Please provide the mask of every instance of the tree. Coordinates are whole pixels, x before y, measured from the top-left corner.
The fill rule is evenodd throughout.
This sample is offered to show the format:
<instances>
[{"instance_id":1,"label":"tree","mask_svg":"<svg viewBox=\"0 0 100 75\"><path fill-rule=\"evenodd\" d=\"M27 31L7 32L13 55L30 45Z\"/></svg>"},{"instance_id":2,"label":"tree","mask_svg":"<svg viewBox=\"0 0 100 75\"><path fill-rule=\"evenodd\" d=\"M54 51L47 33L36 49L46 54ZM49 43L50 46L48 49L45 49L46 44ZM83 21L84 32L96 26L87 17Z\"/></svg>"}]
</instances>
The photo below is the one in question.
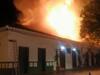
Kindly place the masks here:
<instances>
[{"instance_id":1,"label":"tree","mask_svg":"<svg viewBox=\"0 0 100 75\"><path fill-rule=\"evenodd\" d=\"M0 26L7 25L14 25L18 23L19 22L18 17L19 17L21 12L16 8L14 4L14 0L0 0Z\"/></svg>"},{"instance_id":2,"label":"tree","mask_svg":"<svg viewBox=\"0 0 100 75\"><path fill-rule=\"evenodd\" d=\"M81 14L81 19L82 17L81 24L80 35L82 39L90 41L92 43L99 44L100 46L100 0L90 0L88 4L86 4L86 6L82 9Z\"/></svg>"}]
</instances>

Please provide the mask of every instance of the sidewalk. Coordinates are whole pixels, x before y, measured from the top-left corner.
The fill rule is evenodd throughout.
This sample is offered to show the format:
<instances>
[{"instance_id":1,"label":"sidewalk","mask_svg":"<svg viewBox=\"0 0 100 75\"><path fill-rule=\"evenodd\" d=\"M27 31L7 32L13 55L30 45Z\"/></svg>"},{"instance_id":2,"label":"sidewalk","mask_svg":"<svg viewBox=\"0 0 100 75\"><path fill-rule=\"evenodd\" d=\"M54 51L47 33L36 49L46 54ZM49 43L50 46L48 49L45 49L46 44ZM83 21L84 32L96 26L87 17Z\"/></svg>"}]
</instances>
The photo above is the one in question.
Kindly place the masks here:
<instances>
[{"instance_id":1,"label":"sidewalk","mask_svg":"<svg viewBox=\"0 0 100 75\"><path fill-rule=\"evenodd\" d=\"M33 74L24 74L27 75L100 75L100 69L95 70L97 69L93 70L81 70L77 71L79 70L75 71L63 71L51 72L40 72Z\"/></svg>"}]
</instances>

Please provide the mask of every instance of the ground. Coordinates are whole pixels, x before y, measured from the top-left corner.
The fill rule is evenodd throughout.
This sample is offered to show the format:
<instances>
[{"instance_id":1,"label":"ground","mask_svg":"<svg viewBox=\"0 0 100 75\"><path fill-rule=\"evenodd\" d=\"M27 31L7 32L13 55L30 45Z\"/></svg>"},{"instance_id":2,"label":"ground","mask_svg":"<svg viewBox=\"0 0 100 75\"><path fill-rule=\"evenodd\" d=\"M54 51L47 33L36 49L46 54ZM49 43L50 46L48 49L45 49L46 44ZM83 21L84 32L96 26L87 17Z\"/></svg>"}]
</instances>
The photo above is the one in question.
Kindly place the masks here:
<instances>
[{"instance_id":1,"label":"ground","mask_svg":"<svg viewBox=\"0 0 100 75\"><path fill-rule=\"evenodd\" d=\"M100 69L95 69L96 70L58 71L58 72L41 72L42 73L34 74L34 75L100 75ZM33 74L32 75L33 75Z\"/></svg>"}]
</instances>

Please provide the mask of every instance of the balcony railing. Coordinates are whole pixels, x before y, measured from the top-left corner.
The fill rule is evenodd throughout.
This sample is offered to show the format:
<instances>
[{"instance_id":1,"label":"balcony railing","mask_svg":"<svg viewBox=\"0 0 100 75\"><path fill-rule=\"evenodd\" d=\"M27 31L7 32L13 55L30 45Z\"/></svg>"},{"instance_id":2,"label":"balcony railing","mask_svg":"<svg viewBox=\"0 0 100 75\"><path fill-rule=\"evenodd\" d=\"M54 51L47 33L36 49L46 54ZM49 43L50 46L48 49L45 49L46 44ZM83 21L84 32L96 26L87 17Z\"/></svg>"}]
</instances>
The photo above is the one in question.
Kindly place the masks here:
<instances>
[{"instance_id":1,"label":"balcony railing","mask_svg":"<svg viewBox=\"0 0 100 75\"><path fill-rule=\"evenodd\" d=\"M0 62L0 75L20 75L19 71L20 73L19 69L20 71L19 66L18 62L14 62L10 61L9 62L7 61L3 61L5 62ZM37 68L38 66L38 62L36 61L29 61L29 67L32 67ZM53 68L54 64L54 61L46 61L46 66L49 66L47 67L52 66Z\"/></svg>"},{"instance_id":2,"label":"balcony railing","mask_svg":"<svg viewBox=\"0 0 100 75\"><path fill-rule=\"evenodd\" d=\"M37 67L38 66L38 62L36 61L30 61L29 64L30 67ZM54 61L46 61L46 66L54 66Z\"/></svg>"},{"instance_id":3,"label":"balcony railing","mask_svg":"<svg viewBox=\"0 0 100 75\"><path fill-rule=\"evenodd\" d=\"M16 62L10 62L6 61L8 62L4 61L6 62L0 62L0 75L17 75L18 70L17 72L18 68L17 70L18 66L18 63Z\"/></svg>"}]
</instances>

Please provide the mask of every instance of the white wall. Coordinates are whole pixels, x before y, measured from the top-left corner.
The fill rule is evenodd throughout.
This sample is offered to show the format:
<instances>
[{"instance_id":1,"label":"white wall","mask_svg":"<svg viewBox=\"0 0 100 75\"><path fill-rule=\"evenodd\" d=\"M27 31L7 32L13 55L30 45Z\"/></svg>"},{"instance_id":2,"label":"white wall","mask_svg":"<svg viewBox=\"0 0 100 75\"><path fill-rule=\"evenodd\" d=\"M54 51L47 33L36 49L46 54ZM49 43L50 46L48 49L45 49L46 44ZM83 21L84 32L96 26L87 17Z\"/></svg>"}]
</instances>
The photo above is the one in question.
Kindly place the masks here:
<instances>
[{"instance_id":1,"label":"white wall","mask_svg":"<svg viewBox=\"0 0 100 75\"><path fill-rule=\"evenodd\" d=\"M18 56L18 50L19 46L29 47L29 61L38 61L38 48L46 48L46 61L54 61L56 52L56 49L60 48L61 44L62 45L69 48L70 47L76 47L77 45L75 42L68 40L57 38L51 38L51 36L47 36L47 35L45 36L42 34L34 32L30 33L25 32L25 34L22 30L22 32L10 31L8 33L8 39L9 42L8 42L9 46L8 44L9 47L8 50L9 60L13 61L17 60L18 57L15 56ZM72 59L71 55L67 55L66 53L66 69L69 69L67 68L71 69L72 67ZM9 40L13 40L11 41L10 42Z\"/></svg>"},{"instance_id":2,"label":"white wall","mask_svg":"<svg viewBox=\"0 0 100 75\"><path fill-rule=\"evenodd\" d=\"M8 61L8 32L6 31L0 31L0 61Z\"/></svg>"},{"instance_id":3,"label":"white wall","mask_svg":"<svg viewBox=\"0 0 100 75\"><path fill-rule=\"evenodd\" d=\"M9 40L16 40L17 48L17 50L19 46L24 46L29 47L29 53L30 61L34 61L32 60L37 61L38 55L37 56L38 53L37 52L38 48L46 48L46 53L47 57L46 55L46 60L52 60L53 62L55 54L55 50L57 49L58 43L58 42L52 39L49 39L37 36L32 35L28 35L15 32L11 32L10 30L9 35ZM9 47L11 47L10 44Z\"/></svg>"},{"instance_id":4,"label":"white wall","mask_svg":"<svg viewBox=\"0 0 100 75\"><path fill-rule=\"evenodd\" d=\"M60 46L64 46L68 48L73 48L75 47L79 49L81 53L82 56L87 50L87 47L84 43L82 46L82 43L75 42L70 40L60 38L48 35L42 34L44 33L32 32L20 29L18 29L14 28L16 29L11 29L7 31L8 30L4 31L0 31L0 61L17 61L18 57L18 51L19 46L28 47L29 47L29 61L38 61L38 48L46 48L46 61L54 61L56 52L57 51L55 50L60 48ZM67 53L66 54L66 69L72 69L72 55ZM83 58L82 61L84 62Z\"/></svg>"}]
</instances>

